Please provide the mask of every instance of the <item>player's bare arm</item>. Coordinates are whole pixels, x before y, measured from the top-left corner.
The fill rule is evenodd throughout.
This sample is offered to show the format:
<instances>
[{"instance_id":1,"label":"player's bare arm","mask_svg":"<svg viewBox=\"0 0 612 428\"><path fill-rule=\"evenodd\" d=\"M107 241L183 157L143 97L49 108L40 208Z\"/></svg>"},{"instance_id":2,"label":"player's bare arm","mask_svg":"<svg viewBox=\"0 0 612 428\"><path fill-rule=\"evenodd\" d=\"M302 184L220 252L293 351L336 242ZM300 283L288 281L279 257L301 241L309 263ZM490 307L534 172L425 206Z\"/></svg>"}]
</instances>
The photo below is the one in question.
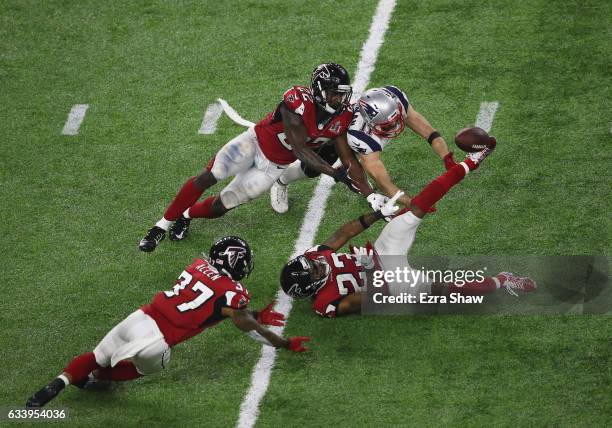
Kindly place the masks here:
<instances>
[{"instance_id":1,"label":"player's bare arm","mask_svg":"<svg viewBox=\"0 0 612 428\"><path fill-rule=\"evenodd\" d=\"M389 174L385 166L380 157L380 152L374 152L369 154L360 156L361 163L369 176L376 182L377 186L386 196L391 197L401 190L398 186L393 183ZM398 199L398 202L407 207L409 207L411 198L405 194Z\"/></svg>"},{"instance_id":2,"label":"player's bare arm","mask_svg":"<svg viewBox=\"0 0 612 428\"><path fill-rule=\"evenodd\" d=\"M302 352L307 349L303 347L303 343L311 339L308 337L291 337L286 339L274 333L257 321L253 312L247 309L234 309L226 307L222 309L222 315L231 318L237 328L247 333L254 333L264 339L264 343L270 344L276 348L284 348L296 352Z\"/></svg>"},{"instance_id":3,"label":"player's bare arm","mask_svg":"<svg viewBox=\"0 0 612 428\"><path fill-rule=\"evenodd\" d=\"M361 292L357 292L348 295L341 300L338 304L336 312L338 316L352 314L361 312L361 303L362 297Z\"/></svg>"},{"instance_id":4,"label":"player's bare arm","mask_svg":"<svg viewBox=\"0 0 612 428\"><path fill-rule=\"evenodd\" d=\"M432 126L424 116L417 111L410 105L408 108L408 115L406 123L412 130L423 138L428 140L436 130ZM430 142L432 148L437 155L442 159L450 153L446 142L443 137L438 135Z\"/></svg>"},{"instance_id":5,"label":"player's bare arm","mask_svg":"<svg viewBox=\"0 0 612 428\"><path fill-rule=\"evenodd\" d=\"M301 116L292 112L282 103L280 109L283 121L284 129L288 144L291 146L295 156L309 167L319 172L330 176L335 177L337 171L328 164L318 155L312 150L306 146L306 141L309 139L306 127Z\"/></svg>"},{"instance_id":6,"label":"player's bare arm","mask_svg":"<svg viewBox=\"0 0 612 428\"><path fill-rule=\"evenodd\" d=\"M349 240L358 235L377 221L383 218L393 215L399 208L394 204L403 194L403 192L399 191L383 206L381 210L365 214L356 219L345 224L341 227L328 239L321 244L335 250L337 250L344 246Z\"/></svg>"},{"instance_id":7,"label":"player's bare arm","mask_svg":"<svg viewBox=\"0 0 612 428\"><path fill-rule=\"evenodd\" d=\"M335 139L335 149L343 165L350 174L351 179L359 189L360 193L366 197L373 193L373 191L366 178L363 167L356 157L354 151L349 146L346 134L344 134Z\"/></svg>"}]
</instances>

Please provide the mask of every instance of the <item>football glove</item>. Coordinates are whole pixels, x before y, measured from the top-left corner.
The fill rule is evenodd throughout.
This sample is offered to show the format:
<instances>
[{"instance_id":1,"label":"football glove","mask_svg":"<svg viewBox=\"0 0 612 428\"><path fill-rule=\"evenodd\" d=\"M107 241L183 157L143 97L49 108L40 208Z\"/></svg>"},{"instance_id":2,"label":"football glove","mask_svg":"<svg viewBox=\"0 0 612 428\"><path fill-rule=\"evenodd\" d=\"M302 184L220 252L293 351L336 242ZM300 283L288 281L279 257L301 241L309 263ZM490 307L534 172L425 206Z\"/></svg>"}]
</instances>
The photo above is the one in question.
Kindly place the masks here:
<instances>
[{"instance_id":1,"label":"football glove","mask_svg":"<svg viewBox=\"0 0 612 428\"><path fill-rule=\"evenodd\" d=\"M283 326L285 319L285 315L281 313L277 312L273 310L276 301L272 301L272 302L259 312L257 319L258 323L263 325L278 326Z\"/></svg>"},{"instance_id":2,"label":"football glove","mask_svg":"<svg viewBox=\"0 0 612 428\"><path fill-rule=\"evenodd\" d=\"M303 346L303 343L309 341L311 337L290 337L287 339L289 343L287 349L294 352L303 352L307 350L308 349Z\"/></svg>"},{"instance_id":3,"label":"football glove","mask_svg":"<svg viewBox=\"0 0 612 428\"><path fill-rule=\"evenodd\" d=\"M333 177L336 182L341 182L345 184L351 191L355 193L360 194L360 190L356 183L352 180L348 174L348 170L339 167Z\"/></svg>"},{"instance_id":4,"label":"football glove","mask_svg":"<svg viewBox=\"0 0 612 428\"><path fill-rule=\"evenodd\" d=\"M373 211L377 211L380 210L389 199L389 198L381 194L376 193L372 193L366 198Z\"/></svg>"},{"instance_id":5,"label":"football glove","mask_svg":"<svg viewBox=\"0 0 612 428\"><path fill-rule=\"evenodd\" d=\"M390 221L395 213L399 210L399 206L395 205L397 201L404 193L404 192L400 190L390 199L386 202L380 210L380 215L388 221Z\"/></svg>"},{"instance_id":6,"label":"football glove","mask_svg":"<svg viewBox=\"0 0 612 428\"><path fill-rule=\"evenodd\" d=\"M357 247L351 246L350 248L356 258L361 264L365 269L375 269L374 254L373 249L369 249L365 247Z\"/></svg>"}]
</instances>

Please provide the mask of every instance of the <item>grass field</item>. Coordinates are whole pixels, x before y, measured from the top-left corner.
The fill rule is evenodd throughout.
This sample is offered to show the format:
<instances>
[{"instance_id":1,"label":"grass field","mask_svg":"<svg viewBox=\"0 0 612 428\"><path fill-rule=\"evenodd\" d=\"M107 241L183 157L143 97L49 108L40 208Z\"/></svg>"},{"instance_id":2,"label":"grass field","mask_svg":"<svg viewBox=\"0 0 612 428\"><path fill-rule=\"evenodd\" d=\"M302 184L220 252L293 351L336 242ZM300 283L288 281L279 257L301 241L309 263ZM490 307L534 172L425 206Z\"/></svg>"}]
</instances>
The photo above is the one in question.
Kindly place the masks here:
<instances>
[{"instance_id":1,"label":"grass field","mask_svg":"<svg viewBox=\"0 0 612 428\"><path fill-rule=\"evenodd\" d=\"M0 183L2 190L2 279L0 408L23 406L27 397L57 374L74 355L92 349L112 326L162 289L169 289L182 269L217 238L230 233L244 237L254 250L257 268L245 284L254 296L253 307L262 307L276 295L279 269L291 253L316 181L301 182L291 188L291 210L284 216L272 212L267 195L216 220L194 222L189 239L179 243L164 241L152 255L139 252L136 245L186 179L200 170L215 152L243 129L222 116L214 135L197 134L207 105L222 96L247 119L258 120L274 108L289 85L307 84L311 70L318 63L334 60L354 72L377 3L371 0L339 2L259 1L191 2L4 1L0 5ZM439 212L422 223L413 251L414 255L611 255L612 166L611 3L604 1L398 1L369 85L396 84L447 139L475 120L481 101L499 101L492 132L501 144L484 166L437 204ZM612 426L612 318L607 315L354 317L334 320L317 319L305 301L295 303L285 334L313 336L309 353L280 352L257 426ZM177 426L185 425L234 426L261 347L225 323L175 348L169 371L98 393L85 393L69 387L52 405L70 410L68 426L96 426L104 424ZM413 194L444 169L427 144L408 132L386 149L383 158L397 183ZM368 210L367 202L335 185L316 239L322 241L341 224ZM90 107L77 136L60 135L71 106L84 103ZM374 240L383 225L375 225L362 238Z\"/></svg>"}]
</instances>

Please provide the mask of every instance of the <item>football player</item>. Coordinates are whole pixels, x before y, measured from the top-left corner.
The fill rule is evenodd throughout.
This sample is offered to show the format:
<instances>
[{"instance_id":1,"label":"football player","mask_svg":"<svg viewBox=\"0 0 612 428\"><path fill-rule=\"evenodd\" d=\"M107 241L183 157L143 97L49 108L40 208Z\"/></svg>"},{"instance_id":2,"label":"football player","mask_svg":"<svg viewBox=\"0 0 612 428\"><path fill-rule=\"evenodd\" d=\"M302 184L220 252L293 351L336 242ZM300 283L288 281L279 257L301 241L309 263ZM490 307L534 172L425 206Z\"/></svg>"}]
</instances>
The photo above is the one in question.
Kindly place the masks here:
<instances>
[{"instance_id":1,"label":"football player","mask_svg":"<svg viewBox=\"0 0 612 428\"><path fill-rule=\"evenodd\" d=\"M219 150L200 174L187 180L161 218L140 242L139 247L142 251L153 251L169 230L171 240L181 240L186 237L191 219L196 218L218 218L228 211L257 197L269 189L291 162L298 159L314 171L332 176L336 180L347 184L351 189L368 195L372 192L359 163L348 146L346 132L353 117L353 111L349 103L352 92L348 73L342 66L332 63L320 64L312 73L310 87L294 86L285 92L283 99L271 114L229 142ZM314 150L332 143L346 168L335 169L322 159ZM203 192L221 180L234 176L233 180L218 194L196 204ZM346 173L350 169L351 177Z\"/></svg>"},{"instance_id":2,"label":"football player","mask_svg":"<svg viewBox=\"0 0 612 428\"><path fill-rule=\"evenodd\" d=\"M66 367L61 374L27 400L26 407L42 407L56 396L63 389L70 384L80 387L88 387L100 382L125 381L152 374L166 368L170 360L171 348L228 318L232 320L236 327L250 335L254 339L277 348L283 348L296 352L306 351L303 344L310 337L291 337L286 339L275 334L262 325L283 326L284 316L272 310L273 302L260 312L247 309L251 296L239 281L250 274L253 268L252 253L247 243L238 237L228 236L216 241L210 249L208 258L197 259L181 273L173 289L156 294L150 304L144 305L115 326L92 351L76 356Z\"/></svg>"},{"instance_id":3,"label":"football player","mask_svg":"<svg viewBox=\"0 0 612 428\"><path fill-rule=\"evenodd\" d=\"M350 148L357 154L365 171L373 179L381 193L391 197L401 189L393 183L381 158L381 153L390 141L402 133L406 125L417 134L428 141L434 151L443 161L447 168L454 165L453 155L449 150L444 138L431 125L426 118L413 108L404 92L395 86L387 86L380 88L373 88L365 92L353 106L354 116L349 128L347 136ZM288 210L288 185L300 179L316 177L320 174L300 161L296 161L287 168L271 188L271 205L276 212L283 213ZM332 147L325 147L319 155L332 164L339 158ZM365 196L374 210L379 208L380 201L375 192ZM398 201L406 207L410 206L410 199L405 193Z\"/></svg>"},{"instance_id":4,"label":"football player","mask_svg":"<svg viewBox=\"0 0 612 428\"><path fill-rule=\"evenodd\" d=\"M410 201L410 211L397 216L386 225L371 249L359 248L356 252L359 256L366 255L366 261L354 254L336 252L349 241L378 220L388 215L399 207L393 205L402 195L401 190L378 211L366 214L344 225L330 238L322 244L291 260L283 267L280 280L282 289L289 295L295 298L313 297L313 309L319 316L331 318L360 311L364 284L365 270L375 266L392 270L398 266L383 266L376 255L407 255L414 241L417 229L422 219L436 202L473 170L489 155L493 148L469 154L463 162L453 165L443 174L431 182L416 196ZM467 282L461 286L453 284L435 284L423 281L413 284L412 293L446 294L452 292L466 294L485 294L504 287L509 293L514 294L518 291L529 292L536 288L535 282L529 278L521 278L505 271L493 277L485 277L483 281ZM397 295L406 289L401 289L402 284L392 283L388 285L390 293ZM405 268L411 269L406 260Z\"/></svg>"}]
</instances>

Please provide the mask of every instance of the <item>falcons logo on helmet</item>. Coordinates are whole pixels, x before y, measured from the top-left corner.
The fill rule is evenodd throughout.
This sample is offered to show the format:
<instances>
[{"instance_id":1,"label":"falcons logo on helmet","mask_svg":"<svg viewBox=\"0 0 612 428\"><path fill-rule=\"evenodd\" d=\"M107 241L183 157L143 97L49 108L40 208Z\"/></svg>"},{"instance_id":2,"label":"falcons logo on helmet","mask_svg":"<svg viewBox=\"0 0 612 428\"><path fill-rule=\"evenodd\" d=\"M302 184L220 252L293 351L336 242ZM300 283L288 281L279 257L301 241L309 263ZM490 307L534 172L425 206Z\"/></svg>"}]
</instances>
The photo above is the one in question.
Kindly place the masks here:
<instances>
[{"instance_id":1,"label":"falcons logo on helmet","mask_svg":"<svg viewBox=\"0 0 612 428\"><path fill-rule=\"evenodd\" d=\"M231 268L235 268L237 261L245 257L246 249L242 247L232 246L228 246L225 250L221 255L226 256L228 263Z\"/></svg>"}]
</instances>

